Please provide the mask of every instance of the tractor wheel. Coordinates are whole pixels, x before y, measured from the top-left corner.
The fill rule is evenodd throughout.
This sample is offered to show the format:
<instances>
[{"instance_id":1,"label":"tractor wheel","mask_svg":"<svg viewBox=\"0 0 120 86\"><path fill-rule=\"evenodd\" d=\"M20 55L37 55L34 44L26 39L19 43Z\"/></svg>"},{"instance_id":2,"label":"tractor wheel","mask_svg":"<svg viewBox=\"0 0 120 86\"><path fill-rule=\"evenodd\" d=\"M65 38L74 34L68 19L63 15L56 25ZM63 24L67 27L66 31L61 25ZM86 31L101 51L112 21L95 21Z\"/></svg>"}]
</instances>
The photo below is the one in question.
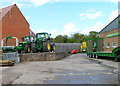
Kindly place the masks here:
<instances>
[{"instance_id":1,"label":"tractor wheel","mask_svg":"<svg viewBox=\"0 0 120 86\"><path fill-rule=\"evenodd\" d=\"M51 48L50 51L52 52L56 50L56 48L55 44L51 44Z\"/></svg>"},{"instance_id":2,"label":"tractor wheel","mask_svg":"<svg viewBox=\"0 0 120 86\"><path fill-rule=\"evenodd\" d=\"M24 49L25 53L30 53L30 51L31 51L29 46L27 44Z\"/></svg>"},{"instance_id":3,"label":"tractor wheel","mask_svg":"<svg viewBox=\"0 0 120 86\"><path fill-rule=\"evenodd\" d=\"M91 53L90 58L93 58L93 55Z\"/></svg>"},{"instance_id":4,"label":"tractor wheel","mask_svg":"<svg viewBox=\"0 0 120 86\"><path fill-rule=\"evenodd\" d=\"M31 50L33 53L37 53L37 51L35 47L35 45L37 44L33 43L31 45Z\"/></svg>"},{"instance_id":5,"label":"tractor wheel","mask_svg":"<svg viewBox=\"0 0 120 86\"><path fill-rule=\"evenodd\" d=\"M56 49L56 46L54 44L53 46L53 51L57 50Z\"/></svg>"},{"instance_id":6,"label":"tractor wheel","mask_svg":"<svg viewBox=\"0 0 120 86\"><path fill-rule=\"evenodd\" d=\"M21 53L21 50L18 50L18 53Z\"/></svg>"},{"instance_id":7,"label":"tractor wheel","mask_svg":"<svg viewBox=\"0 0 120 86\"><path fill-rule=\"evenodd\" d=\"M43 51L45 52L49 52L51 48L50 42L43 42Z\"/></svg>"}]
</instances>

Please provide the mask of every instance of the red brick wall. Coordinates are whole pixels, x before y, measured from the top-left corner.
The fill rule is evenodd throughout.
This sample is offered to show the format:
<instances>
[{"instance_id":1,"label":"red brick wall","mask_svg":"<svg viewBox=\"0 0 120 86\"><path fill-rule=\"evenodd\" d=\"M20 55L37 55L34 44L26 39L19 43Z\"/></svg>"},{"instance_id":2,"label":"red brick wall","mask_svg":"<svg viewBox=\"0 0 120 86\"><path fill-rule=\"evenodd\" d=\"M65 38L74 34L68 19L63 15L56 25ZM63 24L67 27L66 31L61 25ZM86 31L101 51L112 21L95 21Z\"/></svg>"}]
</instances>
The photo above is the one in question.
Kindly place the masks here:
<instances>
[{"instance_id":1,"label":"red brick wall","mask_svg":"<svg viewBox=\"0 0 120 86\"><path fill-rule=\"evenodd\" d=\"M21 37L28 35L30 35L30 31L28 22L26 21L22 14L16 6L16 5L12 7L11 11L10 11L3 17L2 22L2 38L7 37L9 35L11 35L12 37L16 37L19 39L19 43L21 40L22 42Z\"/></svg>"},{"instance_id":2,"label":"red brick wall","mask_svg":"<svg viewBox=\"0 0 120 86\"><path fill-rule=\"evenodd\" d=\"M104 44L104 51L111 51L115 48L112 47L112 43L115 42L117 43L117 46L120 46L120 36L113 37L109 38L105 38L107 34L114 33L115 32L119 32L120 30L120 29L116 29L114 30L113 30L100 34L101 35L99 36L104 38L103 42ZM109 43L110 43L110 48L106 48L106 44Z\"/></svg>"}]
</instances>

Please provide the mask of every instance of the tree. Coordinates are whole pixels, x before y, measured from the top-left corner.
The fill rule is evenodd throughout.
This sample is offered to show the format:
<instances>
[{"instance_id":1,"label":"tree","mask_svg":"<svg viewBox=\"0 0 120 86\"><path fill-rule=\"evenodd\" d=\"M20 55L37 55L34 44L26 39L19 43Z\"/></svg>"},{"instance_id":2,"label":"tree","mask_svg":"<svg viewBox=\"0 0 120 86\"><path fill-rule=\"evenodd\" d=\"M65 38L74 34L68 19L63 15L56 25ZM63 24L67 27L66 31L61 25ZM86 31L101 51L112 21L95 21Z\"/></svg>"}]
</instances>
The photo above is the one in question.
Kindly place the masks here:
<instances>
[{"instance_id":1,"label":"tree","mask_svg":"<svg viewBox=\"0 0 120 86\"><path fill-rule=\"evenodd\" d=\"M68 43L77 43L78 42L76 38L72 37L71 37L69 38L68 39Z\"/></svg>"},{"instance_id":2,"label":"tree","mask_svg":"<svg viewBox=\"0 0 120 86\"><path fill-rule=\"evenodd\" d=\"M64 43L67 43L68 39L68 36L67 35L63 35L64 41Z\"/></svg>"},{"instance_id":3,"label":"tree","mask_svg":"<svg viewBox=\"0 0 120 86\"><path fill-rule=\"evenodd\" d=\"M97 38L98 32L94 31L90 31L89 34L90 35L85 35L80 33L76 33L72 34L69 38L67 35L62 35L64 36L60 35L56 36L56 38L52 40L57 43L81 43L86 41L86 39L91 38Z\"/></svg>"},{"instance_id":4,"label":"tree","mask_svg":"<svg viewBox=\"0 0 120 86\"><path fill-rule=\"evenodd\" d=\"M98 32L94 31L90 31L89 34L89 38L96 38L98 34Z\"/></svg>"},{"instance_id":5,"label":"tree","mask_svg":"<svg viewBox=\"0 0 120 86\"><path fill-rule=\"evenodd\" d=\"M75 33L74 35L73 33L73 37L77 40L77 43L81 43L84 39L85 35L84 37L84 34L79 33Z\"/></svg>"},{"instance_id":6,"label":"tree","mask_svg":"<svg viewBox=\"0 0 120 86\"><path fill-rule=\"evenodd\" d=\"M50 38L51 43L52 42L55 42L55 39L54 38Z\"/></svg>"},{"instance_id":7,"label":"tree","mask_svg":"<svg viewBox=\"0 0 120 86\"><path fill-rule=\"evenodd\" d=\"M97 39L98 32L94 31L90 31L89 34L88 38L92 38L95 43L97 41L96 37Z\"/></svg>"},{"instance_id":8,"label":"tree","mask_svg":"<svg viewBox=\"0 0 120 86\"><path fill-rule=\"evenodd\" d=\"M58 35L57 37L56 35L55 42L58 43L66 43L67 42L67 38L68 36L67 35L61 36L63 35Z\"/></svg>"}]
</instances>

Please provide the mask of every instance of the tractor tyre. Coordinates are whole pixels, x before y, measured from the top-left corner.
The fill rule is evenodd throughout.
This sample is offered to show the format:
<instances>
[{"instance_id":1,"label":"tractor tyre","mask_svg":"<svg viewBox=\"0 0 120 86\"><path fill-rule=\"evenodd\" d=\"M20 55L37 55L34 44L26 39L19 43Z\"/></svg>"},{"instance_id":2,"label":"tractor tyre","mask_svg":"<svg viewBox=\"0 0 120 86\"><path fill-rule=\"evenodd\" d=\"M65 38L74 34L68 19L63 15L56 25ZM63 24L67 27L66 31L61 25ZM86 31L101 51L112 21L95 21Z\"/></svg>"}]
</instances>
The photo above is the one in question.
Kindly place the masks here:
<instances>
[{"instance_id":1,"label":"tractor tyre","mask_svg":"<svg viewBox=\"0 0 120 86\"><path fill-rule=\"evenodd\" d=\"M57 49L56 48L55 43L54 45L52 42L50 51L53 52Z\"/></svg>"},{"instance_id":2,"label":"tractor tyre","mask_svg":"<svg viewBox=\"0 0 120 86\"><path fill-rule=\"evenodd\" d=\"M21 53L21 50L18 50L18 53Z\"/></svg>"},{"instance_id":3,"label":"tractor tyre","mask_svg":"<svg viewBox=\"0 0 120 86\"><path fill-rule=\"evenodd\" d=\"M27 44L24 49L25 53L30 53L30 51L31 51L29 46Z\"/></svg>"},{"instance_id":4,"label":"tractor tyre","mask_svg":"<svg viewBox=\"0 0 120 86\"><path fill-rule=\"evenodd\" d=\"M51 48L50 42L43 42L43 51L45 52L49 52Z\"/></svg>"},{"instance_id":5,"label":"tractor tyre","mask_svg":"<svg viewBox=\"0 0 120 86\"><path fill-rule=\"evenodd\" d=\"M35 43L31 43L31 50L33 53L37 53L37 51L35 47L36 44Z\"/></svg>"}]
</instances>

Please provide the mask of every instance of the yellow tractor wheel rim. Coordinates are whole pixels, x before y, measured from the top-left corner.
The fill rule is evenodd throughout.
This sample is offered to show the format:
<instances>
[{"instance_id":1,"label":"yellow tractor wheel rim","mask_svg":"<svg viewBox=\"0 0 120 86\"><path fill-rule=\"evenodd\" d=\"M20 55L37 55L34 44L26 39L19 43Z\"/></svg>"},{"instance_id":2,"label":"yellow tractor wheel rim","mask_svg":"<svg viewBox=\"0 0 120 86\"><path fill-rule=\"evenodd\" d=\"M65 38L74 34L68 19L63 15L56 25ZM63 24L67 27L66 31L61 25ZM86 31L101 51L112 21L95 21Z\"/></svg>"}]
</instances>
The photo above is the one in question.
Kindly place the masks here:
<instances>
[{"instance_id":1,"label":"yellow tractor wheel rim","mask_svg":"<svg viewBox=\"0 0 120 86\"><path fill-rule=\"evenodd\" d=\"M28 52L30 52L30 47L28 47Z\"/></svg>"},{"instance_id":2,"label":"yellow tractor wheel rim","mask_svg":"<svg viewBox=\"0 0 120 86\"><path fill-rule=\"evenodd\" d=\"M48 50L50 50L51 47L49 42L47 45Z\"/></svg>"},{"instance_id":3,"label":"yellow tractor wheel rim","mask_svg":"<svg viewBox=\"0 0 120 86\"><path fill-rule=\"evenodd\" d=\"M53 46L53 49L56 50L56 46Z\"/></svg>"}]
</instances>

